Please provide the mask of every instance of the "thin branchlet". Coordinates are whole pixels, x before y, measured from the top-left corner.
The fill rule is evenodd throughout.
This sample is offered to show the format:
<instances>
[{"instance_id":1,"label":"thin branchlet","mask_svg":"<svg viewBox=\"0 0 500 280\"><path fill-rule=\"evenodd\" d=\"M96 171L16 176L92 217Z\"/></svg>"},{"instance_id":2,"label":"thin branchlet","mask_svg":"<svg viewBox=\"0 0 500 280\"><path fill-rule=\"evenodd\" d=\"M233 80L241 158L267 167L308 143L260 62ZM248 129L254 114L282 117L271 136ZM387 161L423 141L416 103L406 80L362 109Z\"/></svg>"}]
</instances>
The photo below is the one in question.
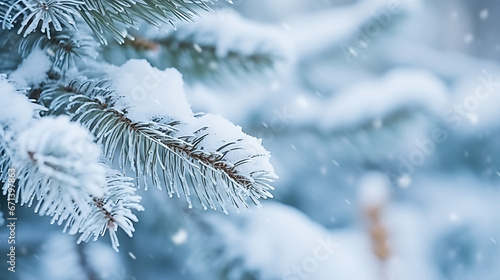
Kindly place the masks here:
<instances>
[{"instance_id":1,"label":"thin branchlet","mask_svg":"<svg viewBox=\"0 0 500 280\"><path fill-rule=\"evenodd\" d=\"M107 225L108 228L112 228L115 227L115 220L113 214L110 213L104 206L104 200L101 198L94 197L93 200L94 203L97 208L103 213L104 217L108 220Z\"/></svg>"}]
</instances>

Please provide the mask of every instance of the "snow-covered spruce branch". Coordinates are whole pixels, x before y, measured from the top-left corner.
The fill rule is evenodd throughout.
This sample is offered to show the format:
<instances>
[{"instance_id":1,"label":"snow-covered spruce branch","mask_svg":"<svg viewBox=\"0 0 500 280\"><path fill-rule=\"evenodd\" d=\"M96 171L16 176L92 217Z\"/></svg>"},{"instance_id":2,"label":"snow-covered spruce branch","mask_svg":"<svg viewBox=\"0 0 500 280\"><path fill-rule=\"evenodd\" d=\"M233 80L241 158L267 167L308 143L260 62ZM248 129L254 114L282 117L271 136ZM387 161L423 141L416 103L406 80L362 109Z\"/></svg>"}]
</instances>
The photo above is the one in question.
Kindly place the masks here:
<instances>
[{"instance_id":1,"label":"snow-covered spruce branch","mask_svg":"<svg viewBox=\"0 0 500 280\"><path fill-rule=\"evenodd\" d=\"M226 201L229 200L237 208L243 206L248 207L245 198L249 197L255 204L259 205L258 199L272 197L271 192L272 188L269 184L276 177L268 161L270 157L257 140L239 131L236 138L226 137L226 142L205 143L207 139L218 138L213 135L224 133L228 126L215 131L200 120L210 119L209 115L193 120L191 127L173 120L167 122L160 118L149 121L134 121L127 117L125 111L116 107L116 94L106 82L80 82L76 81L67 86L45 90L42 94L42 99L51 109L53 113L69 113L74 120L81 123L96 135L97 142L103 144L104 154L111 163L117 163L125 171L130 170L134 171L139 185L146 186L150 183L159 188L165 186L170 196L179 195L181 188L191 208L191 192L194 191L201 205L205 208L216 209L215 200L226 213ZM229 127L230 131L237 128L229 123L233 128Z\"/></svg>"},{"instance_id":2,"label":"snow-covered spruce branch","mask_svg":"<svg viewBox=\"0 0 500 280\"><path fill-rule=\"evenodd\" d=\"M0 17L3 29L17 28L19 33L25 36L38 29L50 38L52 30L59 31L66 29L77 29L77 17L81 17L92 30L102 43L107 44L106 34L110 34L118 41L123 42L123 38L130 37L127 33L127 29L136 27L137 20L141 19L154 26L159 27L163 24L170 24L177 19L190 20L197 14L197 9L209 10L206 0L143 0L137 1L129 0L26 0L9 0L0 2Z\"/></svg>"},{"instance_id":3,"label":"snow-covered spruce branch","mask_svg":"<svg viewBox=\"0 0 500 280\"><path fill-rule=\"evenodd\" d=\"M103 58L112 64L120 65L133 58L146 58L155 66L159 68L173 67L179 70L187 81L192 82L202 79L206 81L220 81L216 78L226 78L236 74L264 74L277 69L279 65L289 63L291 59L291 52L282 33L276 27L254 22L244 18L233 10L224 9L209 13L204 13L193 22L183 22L177 24L175 30L151 34L134 35L135 40L127 40L121 45L114 43L103 48Z\"/></svg>"},{"instance_id":4,"label":"snow-covered spruce branch","mask_svg":"<svg viewBox=\"0 0 500 280\"><path fill-rule=\"evenodd\" d=\"M35 205L35 212L41 215L52 216L51 223L64 224L64 231L74 234L82 233L79 241L89 241L89 237L103 235L108 228L114 249L118 250L118 241L115 233L120 226L130 237L134 231L132 221L138 221L131 210L143 210L139 203L141 197L134 195L135 189L130 178L124 177L110 170L100 162L100 148L93 142L93 138L88 131L76 123L71 123L66 115L55 118L47 117L37 120L15 138L6 139L5 133L0 134L0 156L1 178L3 182L7 181L5 177L7 168L13 168L16 172L18 182L16 200L21 206L27 203L28 207ZM7 195L8 185L4 184L3 193Z\"/></svg>"},{"instance_id":5,"label":"snow-covered spruce branch","mask_svg":"<svg viewBox=\"0 0 500 280\"><path fill-rule=\"evenodd\" d=\"M31 206L35 197L38 202L35 207L35 211L42 215L52 216L52 223L58 221L60 225L65 219L70 223L74 222L78 223L90 209L88 207L88 197L81 194L89 194L95 196L102 196L102 187L105 183L105 167L99 163L100 150L98 146L93 143L91 135L76 123L71 123L67 117L44 118L37 121L28 129L20 133L16 140L16 145L12 145L16 152L10 155L13 167L17 170L17 176L19 184L17 197L21 204L27 204Z\"/></svg>"},{"instance_id":6,"label":"snow-covered spruce branch","mask_svg":"<svg viewBox=\"0 0 500 280\"><path fill-rule=\"evenodd\" d=\"M114 249L118 247L116 232L119 226L130 236L133 231L132 221L138 221L130 210L143 210L139 203L140 197L134 195L135 189L130 179L111 171L100 162L101 150L87 130L77 123L70 122L68 116L35 118L41 106L31 103L21 91L16 90L15 84L0 75L0 99L9 105L0 111L0 179L3 183L8 182L8 169L16 169L17 188L16 201L22 205L35 206L36 213L53 217L51 223L65 224L65 229L71 234L81 233L80 241L87 241L93 236L97 237L109 229ZM7 194L9 187L7 183L3 187L3 194Z\"/></svg>"}]
</instances>

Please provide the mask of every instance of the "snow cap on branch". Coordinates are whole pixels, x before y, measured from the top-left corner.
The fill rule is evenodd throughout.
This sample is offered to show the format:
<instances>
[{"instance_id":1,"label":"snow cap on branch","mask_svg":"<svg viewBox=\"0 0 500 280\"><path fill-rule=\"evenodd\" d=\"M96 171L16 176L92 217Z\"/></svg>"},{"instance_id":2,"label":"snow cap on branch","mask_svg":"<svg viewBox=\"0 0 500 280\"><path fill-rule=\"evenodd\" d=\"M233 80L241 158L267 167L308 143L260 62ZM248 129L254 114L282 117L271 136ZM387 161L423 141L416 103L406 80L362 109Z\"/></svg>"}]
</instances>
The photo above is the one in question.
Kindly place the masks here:
<instances>
[{"instance_id":1,"label":"snow cap on branch","mask_svg":"<svg viewBox=\"0 0 500 280\"><path fill-rule=\"evenodd\" d=\"M162 70L153 67L145 60L131 60L120 67L111 66L108 71L109 77L112 81L118 98L114 108L128 112L127 117L134 121L148 121L155 117L169 117L172 119L185 121L192 116L192 111L184 93L182 76L178 71L173 68Z\"/></svg>"},{"instance_id":2,"label":"snow cap on branch","mask_svg":"<svg viewBox=\"0 0 500 280\"><path fill-rule=\"evenodd\" d=\"M238 175L251 178L260 174L259 169L264 173L268 173L272 178L276 178L273 167L270 163L270 154L262 145L262 140L243 133L241 126L234 125L234 124L220 116L211 114L207 114L194 119L191 123L181 126L177 136L195 135L197 137L207 134L207 137L201 138L197 146L197 150L211 154L219 154L223 155L222 159L237 171Z\"/></svg>"},{"instance_id":3,"label":"snow cap on branch","mask_svg":"<svg viewBox=\"0 0 500 280\"><path fill-rule=\"evenodd\" d=\"M8 81L5 76L0 75L0 99L4 105L0 111L0 129L3 128L3 129L7 128L14 130L18 130L26 126L33 117L33 106L25 96L17 92L13 84Z\"/></svg>"},{"instance_id":4,"label":"snow cap on branch","mask_svg":"<svg viewBox=\"0 0 500 280\"><path fill-rule=\"evenodd\" d=\"M31 52L29 56L23 61L21 65L16 71L11 74L10 79L15 82L19 85L25 87L36 85L40 84L47 79L47 73L50 69L51 65L51 61L44 51L40 50L36 50Z\"/></svg>"}]
</instances>

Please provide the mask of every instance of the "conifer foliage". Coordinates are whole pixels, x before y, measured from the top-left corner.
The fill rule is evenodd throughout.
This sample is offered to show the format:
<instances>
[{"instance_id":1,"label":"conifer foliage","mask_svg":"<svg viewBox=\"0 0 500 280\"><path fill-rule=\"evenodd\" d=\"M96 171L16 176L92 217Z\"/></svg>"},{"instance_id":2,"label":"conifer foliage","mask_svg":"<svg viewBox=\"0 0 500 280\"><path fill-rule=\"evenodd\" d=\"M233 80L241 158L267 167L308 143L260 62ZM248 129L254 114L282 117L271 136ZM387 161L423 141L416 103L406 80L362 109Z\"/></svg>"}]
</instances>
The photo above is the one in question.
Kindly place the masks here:
<instances>
[{"instance_id":1,"label":"conifer foliage","mask_svg":"<svg viewBox=\"0 0 500 280\"><path fill-rule=\"evenodd\" d=\"M195 24L205 16L218 17L209 14L214 3L203 0L105 0L2 0L0 4L0 101L0 181L4 183L3 194L8 195L9 170L16 170L16 203L32 207L38 215L51 216L51 222L63 226L66 233L79 235L78 242L93 240L109 232L113 248L118 251L117 229L132 237L137 211L142 211L140 192L151 187L165 190L165 195L186 198L189 207L220 209L226 213L232 208L249 208L249 202L258 205L260 199L272 198L272 183L277 177L269 162L270 154L262 146L260 140L244 133L241 128L216 115L193 112L187 100L184 83L229 73L228 69L241 69L244 74L257 70L272 69L281 58L275 50L279 47L241 49L237 46L219 45L217 40L199 41L217 27L217 20L211 20L211 25ZM148 52L161 46L161 57L152 58ZM246 24L236 15L230 16L242 26ZM150 29L162 30L154 36L147 35ZM219 65L229 65L224 73ZM257 36L261 33L258 29L251 31ZM133 34L145 35L137 40Z\"/></svg>"}]
</instances>

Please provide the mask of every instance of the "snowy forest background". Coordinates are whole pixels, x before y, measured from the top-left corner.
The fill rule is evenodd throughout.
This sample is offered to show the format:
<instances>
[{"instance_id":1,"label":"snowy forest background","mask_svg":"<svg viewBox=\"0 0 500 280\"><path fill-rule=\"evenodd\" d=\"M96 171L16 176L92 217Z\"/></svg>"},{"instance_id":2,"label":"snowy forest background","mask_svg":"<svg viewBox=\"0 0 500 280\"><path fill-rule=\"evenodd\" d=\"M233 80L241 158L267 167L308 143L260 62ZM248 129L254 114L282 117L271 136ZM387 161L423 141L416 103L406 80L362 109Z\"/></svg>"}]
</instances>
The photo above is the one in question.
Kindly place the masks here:
<instances>
[{"instance_id":1,"label":"snowy forest background","mask_svg":"<svg viewBox=\"0 0 500 280\"><path fill-rule=\"evenodd\" d=\"M120 253L114 253L107 239L76 245L76 238L61 232L61 228L50 224L50 217L40 217L27 207L18 208L18 252L17 273L8 273L5 261L1 262L0 279L218 279L258 280L297 279L331 280L336 279L369 280L402 279L408 280L437 279L500 279L500 142L500 67L497 62L500 57L500 3L492 0L461 1L407 0L236 0L232 5L219 2L208 24L199 17L200 27L218 24L218 32L206 34L218 40L219 47L251 52L257 49L271 50L280 61L269 70L234 71L230 68L214 75L193 71L185 74L179 61L188 99L194 111L218 114L241 126L246 133L263 139L263 145L272 155L271 162L280 178L274 184L274 198L263 202L262 208L228 214L188 208L184 199L169 199L163 192L139 191L145 211L137 213L139 219L133 239L120 232ZM104 52L107 61L119 65L132 58L148 58L154 66L166 68L155 56L155 49L140 54L112 44ZM0 250L7 252L7 231L4 227L0 232ZM156 31L140 33L145 40L156 35Z\"/></svg>"}]
</instances>

